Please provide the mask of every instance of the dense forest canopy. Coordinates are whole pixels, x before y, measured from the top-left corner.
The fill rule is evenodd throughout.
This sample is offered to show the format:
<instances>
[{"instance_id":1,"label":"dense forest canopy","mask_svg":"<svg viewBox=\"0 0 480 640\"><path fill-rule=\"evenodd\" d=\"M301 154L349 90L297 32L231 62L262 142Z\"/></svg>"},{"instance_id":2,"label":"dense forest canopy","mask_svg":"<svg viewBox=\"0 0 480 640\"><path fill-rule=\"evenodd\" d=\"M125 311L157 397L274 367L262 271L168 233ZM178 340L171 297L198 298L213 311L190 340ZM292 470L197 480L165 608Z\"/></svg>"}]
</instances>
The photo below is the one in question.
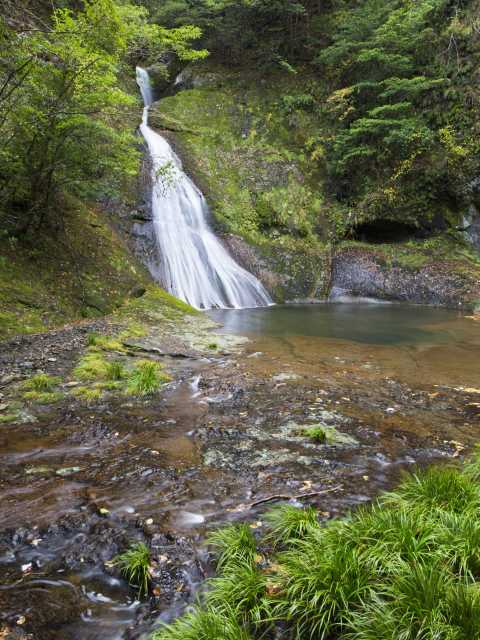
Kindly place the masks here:
<instances>
[{"instance_id":1,"label":"dense forest canopy","mask_svg":"<svg viewBox=\"0 0 480 640\"><path fill-rule=\"evenodd\" d=\"M167 50L186 60L205 57L207 48L212 58L228 66L300 75L309 73L304 92L282 97L287 117L293 113L310 112L318 123L304 150L324 178L329 197L358 222L382 215L424 227L444 226L466 205L480 161L478 67L480 56L479 0L297 0L146 0L135 3L117 0L75 2L63 0L50 16L45 6L45 24L25 29L6 11L0 23L2 50L0 62L0 129L4 143L0 152L0 192L5 214L22 218L20 228L42 219L55 197L67 191L90 198L118 191L121 182L138 168L132 121L125 117L136 103L126 86L137 60L155 62Z\"/></svg>"},{"instance_id":2,"label":"dense forest canopy","mask_svg":"<svg viewBox=\"0 0 480 640\"><path fill-rule=\"evenodd\" d=\"M175 51L181 59L191 59L204 54L190 50L190 43L201 34L194 26L169 30L149 22L146 9L128 2L109 0L87 0L81 3L60 3L76 5L76 9L59 6L43 20L37 15L25 10L23 23L13 8L0 19L0 131L2 138L0 153L0 195L3 211L20 231L41 223L56 199L64 194L95 198L107 196L118 191L123 181L137 172L139 157L134 131L137 120L137 98L126 88L125 79L132 77L132 66L138 58L154 58L166 50ZM134 120L128 117L133 108Z\"/></svg>"},{"instance_id":3,"label":"dense forest canopy","mask_svg":"<svg viewBox=\"0 0 480 640\"><path fill-rule=\"evenodd\" d=\"M463 207L479 163L478 72L480 37L478 2L457 0L385 0L301 1L228 0L208 1L169 0L163 3L150 2L150 9L157 20L172 27L192 22L203 29L205 46L218 58L230 65L257 65L267 72L280 68L299 75L307 67L317 75L318 83L314 89L288 98L291 111L309 110L318 113L317 139L310 140L310 150L314 150L312 161L322 164L332 196L346 207L354 209L357 221L389 211L402 219L430 226L447 217L446 209L457 211Z\"/></svg>"}]
</instances>

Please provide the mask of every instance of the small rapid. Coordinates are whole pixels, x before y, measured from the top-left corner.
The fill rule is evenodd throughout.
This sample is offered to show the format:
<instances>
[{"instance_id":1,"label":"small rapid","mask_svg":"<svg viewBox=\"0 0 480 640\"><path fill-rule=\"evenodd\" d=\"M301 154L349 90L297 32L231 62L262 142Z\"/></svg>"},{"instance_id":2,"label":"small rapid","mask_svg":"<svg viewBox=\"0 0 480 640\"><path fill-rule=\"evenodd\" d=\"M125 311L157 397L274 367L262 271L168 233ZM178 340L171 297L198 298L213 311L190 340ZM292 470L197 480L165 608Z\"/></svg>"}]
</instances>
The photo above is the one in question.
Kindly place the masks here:
<instances>
[{"instance_id":1,"label":"small rapid","mask_svg":"<svg viewBox=\"0 0 480 640\"><path fill-rule=\"evenodd\" d=\"M137 67L137 80L145 106L140 130L148 146L152 163L152 209L155 238L160 256L159 263L150 264L151 273L169 292L198 309L225 308L249 308L267 306L272 303L270 296L259 280L236 263L208 225L208 206L202 193L183 171L181 162L165 139L148 126L148 111L153 99L149 75L145 69Z\"/></svg>"}]
</instances>

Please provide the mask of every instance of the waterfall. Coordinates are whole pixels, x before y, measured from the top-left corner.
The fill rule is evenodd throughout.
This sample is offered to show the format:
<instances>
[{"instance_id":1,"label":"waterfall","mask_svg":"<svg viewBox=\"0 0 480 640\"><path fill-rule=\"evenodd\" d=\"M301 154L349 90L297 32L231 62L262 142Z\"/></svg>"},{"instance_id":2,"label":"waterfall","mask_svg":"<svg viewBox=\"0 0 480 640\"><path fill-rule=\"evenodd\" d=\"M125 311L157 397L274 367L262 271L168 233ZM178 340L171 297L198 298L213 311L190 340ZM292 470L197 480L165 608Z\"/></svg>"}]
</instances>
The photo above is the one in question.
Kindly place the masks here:
<instances>
[{"instance_id":1,"label":"waterfall","mask_svg":"<svg viewBox=\"0 0 480 640\"><path fill-rule=\"evenodd\" d=\"M181 162L167 141L148 126L148 110L153 101L153 96L149 76L146 70L137 67L137 80L145 106L140 130L148 146L152 164L152 207L154 231L160 257L160 264L150 265L151 274L172 294L199 309L218 308L244 308L270 305L272 301L268 293L258 279L237 264L208 225L209 210L203 195L182 169Z\"/></svg>"}]
</instances>

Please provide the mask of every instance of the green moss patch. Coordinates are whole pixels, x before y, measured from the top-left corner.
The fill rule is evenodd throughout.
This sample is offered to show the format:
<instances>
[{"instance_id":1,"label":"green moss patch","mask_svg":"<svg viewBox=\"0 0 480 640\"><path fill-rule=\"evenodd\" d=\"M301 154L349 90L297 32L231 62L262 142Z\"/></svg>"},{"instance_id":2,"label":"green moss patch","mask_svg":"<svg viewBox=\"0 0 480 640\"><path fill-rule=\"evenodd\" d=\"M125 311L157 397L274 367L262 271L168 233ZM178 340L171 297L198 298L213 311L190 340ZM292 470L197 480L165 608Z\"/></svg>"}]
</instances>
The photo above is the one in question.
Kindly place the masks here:
<instances>
[{"instance_id":1,"label":"green moss patch","mask_svg":"<svg viewBox=\"0 0 480 640\"><path fill-rule=\"evenodd\" d=\"M65 204L65 210L60 213L64 226L53 231L47 228L32 241L0 238L0 339L16 334L40 332L57 325L82 317L95 317L111 312L125 301L134 286L147 284L150 279L146 271L132 255L122 239L103 215L73 199Z\"/></svg>"},{"instance_id":2,"label":"green moss patch","mask_svg":"<svg viewBox=\"0 0 480 640\"><path fill-rule=\"evenodd\" d=\"M40 404L52 404L58 402L64 398L64 394L60 392L47 392L33 391L29 391L23 394L23 398L28 401Z\"/></svg>"},{"instance_id":3,"label":"green moss patch","mask_svg":"<svg viewBox=\"0 0 480 640\"><path fill-rule=\"evenodd\" d=\"M260 78L244 70L239 74L223 68L217 70L220 77L222 82L210 81L201 86L164 99L155 107L151 122L154 126L175 131L175 139L180 142L187 167L193 171L213 208L216 219L228 230L253 240L272 239L272 234L302 237L312 236L323 213L321 190L316 188L322 179L316 163L311 163L304 146L313 131L314 114L300 110L294 123L281 99L282 94L294 93L299 90L297 79L281 72L268 78ZM196 73L212 76L209 62L203 71L199 66ZM312 91L318 90L312 77ZM195 122L195 130L191 130L190 122Z\"/></svg>"},{"instance_id":4,"label":"green moss patch","mask_svg":"<svg viewBox=\"0 0 480 640\"><path fill-rule=\"evenodd\" d=\"M5 414L0 414L0 424L6 424L14 422L18 419L18 414L14 413L9 413Z\"/></svg>"},{"instance_id":5,"label":"green moss patch","mask_svg":"<svg viewBox=\"0 0 480 640\"><path fill-rule=\"evenodd\" d=\"M52 392L55 387L61 382L61 378L56 376L52 376L45 374L38 374L28 379L23 383L23 387L28 390L39 392Z\"/></svg>"},{"instance_id":6,"label":"green moss patch","mask_svg":"<svg viewBox=\"0 0 480 640\"><path fill-rule=\"evenodd\" d=\"M84 386L80 386L73 389L72 394L77 398L88 403L95 402L101 399L102 395L102 390L97 388L92 388Z\"/></svg>"}]
</instances>

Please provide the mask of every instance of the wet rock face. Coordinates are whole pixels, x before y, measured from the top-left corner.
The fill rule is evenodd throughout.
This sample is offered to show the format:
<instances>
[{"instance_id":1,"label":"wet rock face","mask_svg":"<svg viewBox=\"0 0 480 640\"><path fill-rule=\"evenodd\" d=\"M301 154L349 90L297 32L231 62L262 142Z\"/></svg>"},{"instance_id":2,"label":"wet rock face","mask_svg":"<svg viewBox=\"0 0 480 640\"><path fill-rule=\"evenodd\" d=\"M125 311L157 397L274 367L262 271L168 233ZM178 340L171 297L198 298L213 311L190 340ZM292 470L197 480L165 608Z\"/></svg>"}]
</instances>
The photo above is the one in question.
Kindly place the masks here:
<instances>
[{"instance_id":1,"label":"wet rock face","mask_svg":"<svg viewBox=\"0 0 480 640\"><path fill-rule=\"evenodd\" d=\"M475 204L471 204L463 219L463 233L466 240L473 245L476 249L480 250L480 211Z\"/></svg>"},{"instance_id":2,"label":"wet rock face","mask_svg":"<svg viewBox=\"0 0 480 640\"><path fill-rule=\"evenodd\" d=\"M192 64L187 66L181 70L179 69L172 88L175 92L207 86L220 86L222 81L220 74L199 69L196 65Z\"/></svg>"},{"instance_id":3,"label":"wet rock face","mask_svg":"<svg viewBox=\"0 0 480 640\"><path fill-rule=\"evenodd\" d=\"M479 283L472 280L465 275L449 270L448 263L438 264L431 264L415 269L386 264L376 254L360 249L346 249L337 253L333 259L332 270L332 292L336 293L406 302L452 306L470 305L480 294Z\"/></svg>"},{"instance_id":4,"label":"wet rock face","mask_svg":"<svg viewBox=\"0 0 480 640\"><path fill-rule=\"evenodd\" d=\"M161 56L159 61L147 69L150 77L154 92L154 93L157 98L167 93L175 82L176 78L181 71L185 63L182 63L174 53L166 52Z\"/></svg>"},{"instance_id":5,"label":"wet rock face","mask_svg":"<svg viewBox=\"0 0 480 640\"><path fill-rule=\"evenodd\" d=\"M327 287L328 271L324 254L321 250L309 252L296 251L280 246L271 246L266 250L252 246L238 236L231 234L223 238L229 250L244 267L258 277L277 302L308 300L310 302L320 301L324 299Z\"/></svg>"}]
</instances>

